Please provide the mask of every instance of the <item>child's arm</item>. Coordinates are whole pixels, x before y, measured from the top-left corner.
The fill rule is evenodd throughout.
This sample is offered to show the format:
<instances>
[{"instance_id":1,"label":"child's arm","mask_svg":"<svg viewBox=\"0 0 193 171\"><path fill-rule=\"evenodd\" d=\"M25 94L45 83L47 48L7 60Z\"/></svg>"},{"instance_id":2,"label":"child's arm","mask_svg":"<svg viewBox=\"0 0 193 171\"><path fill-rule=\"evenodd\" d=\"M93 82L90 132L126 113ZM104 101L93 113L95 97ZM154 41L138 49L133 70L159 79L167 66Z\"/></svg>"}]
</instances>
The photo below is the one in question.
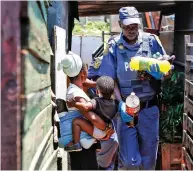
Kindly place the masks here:
<instances>
[{"instance_id":1,"label":"child's arm","mask_svg":"<svg viewBox=\"0 0 193 171\"><path fill-rule=\"evenodd\" d=\"M88 79L88 77L85 82L83 84L83 88L84 92L88 93L88 90L91 88L96 88L96 82Z\"/></svg>"},{"instance_id":2,"label":"child's arm","mask_svg":"<svg viewBox=\"0 0 193 171\"><path fill-rule=\"evenodd\" d=\"M67 101L68 107L75 107L80 110L81 113L94 125L98 128L102 130L105 130L106 128L106 124L98 115L91 111L90 110L94 109L96 106L95 101L96 100L92 99L92 102L87 102L84 98L78 97L73 98L75 99L69 99L71 100ZM69 106L70 105L72 106Z\"/></svg>"},{"instance_id":3,"label":"child's arm","mask_svg":"<svg viewBox=\"0 0 193 171\"><path fill-rule=\"evenodd\" d=\"M81 111L81 113L84 113L89 111L93 109L93 106L91 102L87 102L84 98L80 97L76 97L73 99L71 99L67 101L68 108L69 107L74 107Z\"/></svg>"}]
</instances>

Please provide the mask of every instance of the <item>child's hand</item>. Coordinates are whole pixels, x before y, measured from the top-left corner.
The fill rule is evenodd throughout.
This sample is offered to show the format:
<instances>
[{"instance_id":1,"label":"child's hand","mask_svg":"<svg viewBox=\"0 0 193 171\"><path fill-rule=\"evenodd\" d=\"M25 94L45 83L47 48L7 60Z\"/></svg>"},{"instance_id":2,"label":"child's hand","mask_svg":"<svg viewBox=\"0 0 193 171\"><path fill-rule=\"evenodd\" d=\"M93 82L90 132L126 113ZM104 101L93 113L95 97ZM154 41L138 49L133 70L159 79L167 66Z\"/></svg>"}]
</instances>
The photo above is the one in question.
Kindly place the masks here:
<instances>
[{"instance_id":1,"label":"child's hand","mask_svg":"<svg viewBox=\"0 0 193 171\"><path fill-rule=\"evenodd\" d=\"M75 107L75 104L76 102L74 98L70 98L72 99L69 99L65 102L67 102L67 106L70 107L68 108Z\"/></svg>"},{"instance_id":2,"label":"child's hand","mask_svg":"<svg viewBox=\"0 0 193 171\"><path fill-rule=\"evenodd\" d=\"M106 136L100 140L109 140L112 134L115 132L114 129L109 127L110 128L107 128L106 132Z\"/></svg>"}]
</instances>

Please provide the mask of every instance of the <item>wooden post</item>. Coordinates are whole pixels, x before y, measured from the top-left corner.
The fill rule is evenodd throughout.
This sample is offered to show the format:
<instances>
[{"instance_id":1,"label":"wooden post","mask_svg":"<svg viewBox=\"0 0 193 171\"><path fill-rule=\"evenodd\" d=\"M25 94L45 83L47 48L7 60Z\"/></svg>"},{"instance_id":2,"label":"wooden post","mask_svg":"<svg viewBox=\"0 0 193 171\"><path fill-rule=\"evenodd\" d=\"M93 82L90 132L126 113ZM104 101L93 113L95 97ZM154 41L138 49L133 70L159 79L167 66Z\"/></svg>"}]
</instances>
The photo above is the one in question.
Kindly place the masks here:
<instances>
[{"instance_id":1,"label":"wooden post","mask_svg":"<svg viewBox=\"0 0 193 171\"><path fill-rule=\"evenodd\" d=\"M162 154L162 170L179 170L181 167L181 153L180 148L181 150L181 144L170 144L166 143L168 144L162 144L161 148Z\"/></svg>"},{"instance_id":2,"label":"wooden post","mask_svg":"<svg viewBox=\"0 0 193 171\"><path fill-rule=\"evenodd\" d=\"M2 49L1 56L1 94L2 98L1 105L1 148L1 170L21 170L21 134L20 130L21 120L21 112L20 114L21 106L20 100L21 82L21 76L20 67L21 63L20 52L20 2L19 1L15 2L11 1L1 1L1 24L2 22L1 29L1 51Z\"/></svg>"}]
</instances>

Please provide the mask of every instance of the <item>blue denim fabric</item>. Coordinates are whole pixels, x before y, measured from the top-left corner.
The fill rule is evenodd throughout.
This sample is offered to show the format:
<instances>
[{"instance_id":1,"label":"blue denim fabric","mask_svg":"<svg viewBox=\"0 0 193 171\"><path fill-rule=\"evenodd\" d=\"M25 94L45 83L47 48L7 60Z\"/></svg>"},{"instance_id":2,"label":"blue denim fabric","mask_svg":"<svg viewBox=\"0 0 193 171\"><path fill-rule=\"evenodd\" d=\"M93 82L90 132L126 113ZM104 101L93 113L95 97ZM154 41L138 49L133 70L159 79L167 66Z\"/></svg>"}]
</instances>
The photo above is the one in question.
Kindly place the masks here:
<instances>
[{"instance_id":1,"label":"blue denim fabric","mask_svg":"<svg viewBox=\"0 0 193 171\"><path fill-rule=\"evenodd\" d=\"M61 147L65 146L70 142L72 141L72 123L73 119L77 118L78 117L83 117L80 113L79 111L75 111L71 112L68 112L65 116L61 117L60 118L60 131L61 137L59 139L59 144ZM84 139L82 138L89 139L93 139L92 137L85 132L81 132L81 134L80 139Z\"/></svg>"}]
</instances>

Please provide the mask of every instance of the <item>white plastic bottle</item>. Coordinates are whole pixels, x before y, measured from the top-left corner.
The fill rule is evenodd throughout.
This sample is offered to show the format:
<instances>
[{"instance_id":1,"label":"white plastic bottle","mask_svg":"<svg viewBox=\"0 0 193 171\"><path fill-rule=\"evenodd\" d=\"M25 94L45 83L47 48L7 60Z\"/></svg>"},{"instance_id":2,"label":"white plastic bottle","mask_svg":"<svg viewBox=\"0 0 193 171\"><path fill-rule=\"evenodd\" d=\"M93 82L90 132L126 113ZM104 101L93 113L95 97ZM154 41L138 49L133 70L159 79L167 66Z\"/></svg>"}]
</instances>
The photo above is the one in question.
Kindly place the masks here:
<instances>
[{"instance_id":1,"label":"white plastic bottle","mask_svg":"<svg viewBox=\"0 0 193 171\"><path fill-rule=\"evenodd\" d=\"M134 127L136 124L137 126L138 120L137 112L138 113L140 109L140 101L138 97L136 96L134 92L132 92L126 99L126 111L130 116L134 117L133 120L128 123L125 123L129 126L127 127Z\"/></svg>"},{"instance_id":2,"label":"white plastic bottle","mask_svg":"<svg viewBox=\"0 0 193 171\"><path fill-rule=\"evenodd\" d=\"M134 92L132 92L126 99L126 111L129 115L134 116L138 111L139 113L140 107L140 101L138 97L136 96Z\"/></svg>"}]
</instances>

